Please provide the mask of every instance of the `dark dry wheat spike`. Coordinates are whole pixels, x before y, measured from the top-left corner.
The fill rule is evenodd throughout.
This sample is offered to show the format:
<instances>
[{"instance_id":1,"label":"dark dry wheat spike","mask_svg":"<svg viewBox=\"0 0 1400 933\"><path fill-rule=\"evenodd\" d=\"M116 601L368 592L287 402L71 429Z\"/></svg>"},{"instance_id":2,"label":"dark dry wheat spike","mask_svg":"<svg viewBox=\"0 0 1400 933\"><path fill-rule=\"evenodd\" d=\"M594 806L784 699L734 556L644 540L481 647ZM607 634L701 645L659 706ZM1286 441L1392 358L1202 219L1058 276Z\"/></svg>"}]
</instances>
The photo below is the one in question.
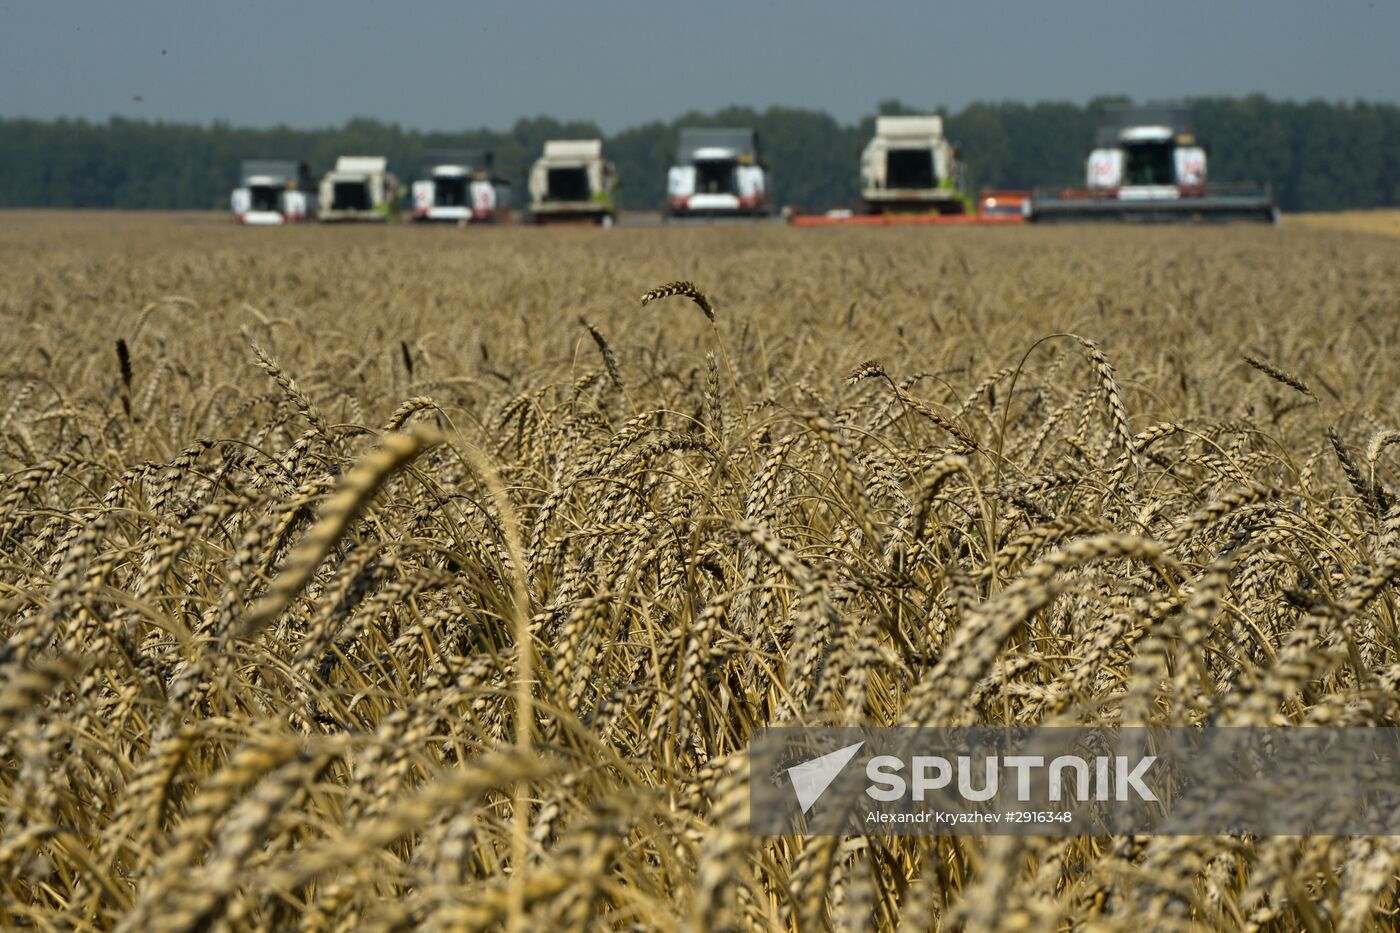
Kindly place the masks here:
<instances>
[{"instance_id":1,"label":"dark dry wheat spike","mask_svg":"<svg viewBox=\"0 0 1400 933\"><path fill-rule=\"evenodd\" d=\"M590 333L602 356L610 380L616 389L622 389L623 385L616 359L611 348L603 334L590 322L580 314L578 318L580 324Z\"/></svg>"},{"instance_id":2,"label":"dark dry wheat spike","mask_svg":"<svg viewBox=\"0 0 1400 933\"><path fill-rule=\"evenodd\" d=\"M980 445L976 438L952 416L912 395L896 389L896 394L900 402L922 415L953 435L961 443L969 449L978 449Z\"/></svg>"},{"instance_id":3,"label":"dark dry wheat spike","mask_svg":"<svg viewBox=\"0 0 1400 933\"><path fill-rule=\"evenodd\" d=\"M1242 358L1247 364L1277 381L1290 387L1305 395L1315 398L1315 394L1309 386L1298 377L1265 361L1243 353Z\"/></svg>"},{"instance_id":4,"label":"dark dry wheat spike","mask_svg":"<svg viewBox=\"0 0 1400 933\"><path fill-rule=\"evenodd\" d=\"M116 351L121 379L128 393L131 391L132 373L130 355L127 343L124 339L120 338L116 342Z\"/></svg>"},{"instance_id":5,"label":"dark dry wheat spike","mask_svg":"<svg viewBox=\"0 0 1400 933\"><path fill-rule=\"evenodd\" d=\"M726 436L722 401L720 394L719 374L718 363L713 353L706 353L707 377L706 387L702 396L707 421L716 437L723 440Z\"/></svg>"},{"instance_id":6,"label":"dark dry wheat spike","mask_svg":"<svg viewBox=\"0 0 1400 933\"><path fill-rule=\"evenodd\" d=\"M1368 478L1360 469L1345 442L1333 427L1328 426L1325 432L1342 468L1344 473L1358 495L1367 501L1378 515L1383 513L1390 507L1391 496L1384 487Z\"/></svg>"},{"instance_id":7,"label":"dark dry wheat spike","mask_svg":"<svg viewBox=\"0 0 1400 933\"><path fill-rule=\"evenodd\" d=\"M652 289L641 296L641 304L645 306L652 301L677 295L691 298L694 302L711 322L715 321L715 317L713 307L709 299L699 288L689 281L674 281Z\"/></svg>"}]
</instances>

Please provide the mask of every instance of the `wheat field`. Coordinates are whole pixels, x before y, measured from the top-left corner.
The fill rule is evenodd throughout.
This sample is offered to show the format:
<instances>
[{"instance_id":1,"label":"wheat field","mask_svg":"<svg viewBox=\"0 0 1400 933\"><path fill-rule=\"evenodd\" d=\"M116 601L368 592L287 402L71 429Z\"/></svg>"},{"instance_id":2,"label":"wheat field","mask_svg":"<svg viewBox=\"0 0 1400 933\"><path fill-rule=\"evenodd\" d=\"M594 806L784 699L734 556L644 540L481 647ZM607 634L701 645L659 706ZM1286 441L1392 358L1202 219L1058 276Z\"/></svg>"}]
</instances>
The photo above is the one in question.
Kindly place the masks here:
<instances>
[{"instance_id":1,"label":"wheat field","mask_svg":"<svg viewBox=\"0 0 1400 933\"><path fill-rule=\"evenodd\" d=\"M1400 236L1400 209L1370 209L1335 212L1293 215L1286 218L1284 222L1290 226L1301 226L1319 230L1344 231L1354 231L1381 235Z\"/></svg>"},{"instance_id":2,"label":"wheat field","mask_svg":"<svg viewBox=\"0 0 1400 933\"><path fill-rule=\"evenodd\" d=\"M1400 571L1400 239L1314 228L793 230L780 227L586 230L242 229L190 215L0 215L0 867L0 927L59 930L821 930L1386 930L1399 923L1397 838L751 838L745 748L755 728L786 723L1400 725L1400 648L1394 582Z\"/></svg>"}]
</instances>

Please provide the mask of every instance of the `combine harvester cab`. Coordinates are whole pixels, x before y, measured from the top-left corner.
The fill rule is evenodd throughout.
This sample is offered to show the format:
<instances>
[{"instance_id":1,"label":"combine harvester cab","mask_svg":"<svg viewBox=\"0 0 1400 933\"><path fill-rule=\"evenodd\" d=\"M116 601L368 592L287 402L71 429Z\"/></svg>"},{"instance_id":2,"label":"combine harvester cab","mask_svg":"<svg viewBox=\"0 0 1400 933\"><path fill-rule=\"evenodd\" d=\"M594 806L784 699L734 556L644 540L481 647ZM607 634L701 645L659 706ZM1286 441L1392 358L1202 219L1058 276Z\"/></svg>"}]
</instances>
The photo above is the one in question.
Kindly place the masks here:
<instances>
[{"instance_id":1,"label":"combine harvester cab","mask_svg":"<svg viewBox=\"0 0 1400 933\"><path fill-rule=\"evenodd\" d=\"M845 209L829 210L823 215L793 213L789 219L795 227L861 226L933 226L1012 225L1024 222L1022 204L1029 192L1002 190L980 192L975 210L963 190L963 172L957 148L944 138L940 115L880 117L876 118L876 134L861 153L862 207L858 210Z\"/></svg>"},{"instance_id":2,"label":"combine harvester cab","mask_svg":"<svg viewBox=\"0 0 1400 933\"><path fill-rule=\"evenodd\" d=\"M543 154L532 166L529 177L531 219L536 223L563 221L584 221L610 227L616 218L617 209L614 197L617 180L615 165L603 159L601 139L551 140L545 142Z\"/></svg>"},{"instance_id":3,"label":"combine harvester cab","mask_svg":"<svg viewBox=\"0 0 1400 933\"><path fill-rule=\"evenodd\" d=\"M499 222L508 218L511 200L509 182L493 174L493 152L474 150L439 150L426 153L422 178L412 184L412 217L417 222L445 222L458 224Z\"/></svg>"},{"instance_id":4,"label":"combine harvester cab","mask_svg":"<svg viewBox=\"0 0 1400 933\"><path fill-rule=\"evenodd\" d=\"M956 148L944 138L942 118L937 115L919 116L880 116L876 118L876 133L861 154L862 196L866 214L902 213L951 215L967 213L966 200L960 191L962 171Z\"/></svg>"},{"instance_id":5,"label":"combine harvester cab","mask_svg":"<svg viewBox=\"0 0 1400 933\"><path fill-rule=\"evenodd\" d=\"M337 159L335 168L324 176L321 183L319 219L324 222L383 222L388 220L393 208L393 199L398 187L398 181L387 169L387 159L381 157L359 156L342 156Z\"/></svg>"},{"instance_id":6,"label":"combine harvester cab","mask_svg":"<svg viewBox=\"0 0 1400 933\"><path fill-rule=\"evenodd\" d=\"M688 128L680 130L677 163L668 170L666 217L763 217L772 212L769 173L759 153L756 131L746 128Z\"/></svg>"},{"instance_id":7,"label":"combine harvester cab","mask_svg":"<svg viewBox=\"0 0 1400 933\"><path fill-rule=\"evenodd\" d=\"M1221 222L1234 221L1278 223L1277 203L1268 187L1252 183L1214 184L1207 182L1207 148L1194 137L1186 107L1170 106L1110 107L1105 111L1096 146L1088 155L1085 188L1035 190L1025 205L1026 219L1036 222L1124 221L1129 222Z\"/></svg>"},{"instance_id":8,"label":"combine harvester cab","mask_svg":"<svg viewBox=\"0 0 1400 933\"><path fill-rule=\"evenodd\" d=\"M242 163L240 186L232 191L231 206L235 222L252 225L277 225L315 219L317 212L317 197L306 164L293 161L269 160L250 160Z\"/></svg>"}]
</instances>

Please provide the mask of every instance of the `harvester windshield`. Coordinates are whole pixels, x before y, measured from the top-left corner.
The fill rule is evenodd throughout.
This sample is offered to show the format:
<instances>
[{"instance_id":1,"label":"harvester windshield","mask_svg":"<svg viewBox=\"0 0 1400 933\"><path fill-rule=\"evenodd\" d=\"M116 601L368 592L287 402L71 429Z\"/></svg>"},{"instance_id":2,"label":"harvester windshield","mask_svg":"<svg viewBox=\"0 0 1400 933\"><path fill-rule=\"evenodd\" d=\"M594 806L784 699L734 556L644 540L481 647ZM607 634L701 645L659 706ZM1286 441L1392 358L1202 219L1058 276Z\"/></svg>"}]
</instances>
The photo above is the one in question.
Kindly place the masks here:
<instances>
[{"instance_id":1,"label":"harvester windshield","mask_svg":"<svg viewBox=\"0 0 1400 933\"><path fill-rule=\"evenodd\" d=\"M251 210L257 212L275 212L280 210L280 200L281 188L271 185L251 185L249 189Z\"/></svg>"},{"instance_id":2,"label":"harvester windshield","mask_svg":"<svg viewBox=\"0 0 1400 933\"><path fill-rule=\"evenodd\" d=\"M697 159L694 164L695 170L695 194L738 194L736 175L737 162L733 159Z\"/></svg>"},{"instance_id":3,"label":"harvester windshield","mask_svg":"<svg viewBox=\"0 0 1400 933\"><path fill-rule=\"evenodd\" d=\"M464 176L446 176L440 175L434 178L434 206L441 207L465 207L469 205L468 179Z\"/></svg>"},{"instance_id":4,"label":"harvester windshield","mask_svg":"<svg viewBox=\"0 0 1400 933\"><path fill-rule=\"evenodd\" d=\"M929 148L911 149L892 149L888 151L886 165L886 187L896 189L929 189L937 186L937 178L934 170L933 151Z\"/></svg>"},{"instance_id":5,"label":"harvester windshield","mask_svg":"<svg viewBox=\"0 0 1400 933\"><path fill-rule=\"evenodd\" d=\"M333 189L333 198L332 209L339 211L368 211L372 209L372 205L368 183L364 181L335 181Z\"/></svg>"},{"instance_id":6,"label":"harvester windshield","mask_svg":"<svg viewBox=\"0 0 1400 933\"><path fill-rule=\"evenodd\" d=\"M573 202L588 201L592 197L586 168L582 166L567 166L548 169L547 190L544 201Z\"/></svg>"},{"instance_id":7,"label":"harvester windshield","mask_svg":"<svg viewBox=\"0 0 1400 933\"><path fill-rule=\"evenodd\" d=\"M1162 142L1154 141L1128 144L1123 145L1124 157L1123 181L1127 185L1171 185L1176 184L1174 154L1174 144L1169 141Z\"/></svg>"}]
</instances>

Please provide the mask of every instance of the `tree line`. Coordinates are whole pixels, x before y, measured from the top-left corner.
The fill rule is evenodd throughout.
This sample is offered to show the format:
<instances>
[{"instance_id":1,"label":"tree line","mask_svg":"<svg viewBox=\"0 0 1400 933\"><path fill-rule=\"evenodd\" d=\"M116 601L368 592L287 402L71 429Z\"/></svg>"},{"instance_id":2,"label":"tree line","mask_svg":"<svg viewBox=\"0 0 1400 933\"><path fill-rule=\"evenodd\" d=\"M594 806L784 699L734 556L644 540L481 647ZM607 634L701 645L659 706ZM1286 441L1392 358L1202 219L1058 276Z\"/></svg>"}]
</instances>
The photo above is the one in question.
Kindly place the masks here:
<instances>
[{"instance_id":1,"label":"tree line","mask_svg":"<svg viewBox=\"0 0 1400 933\"><path fill-rule=\"evenodd\" d=\"M319 176L342 154L383 154L402 181L419 175L424 151L432 149L474 148L494 151L496 171L515 185L517 202L525 201L524 178L547 138L602 137L623 182L619 192L624 209L659 208L679 126L753 126L772 172L776 200L808 211L850 205L858 199L858 153L873 133L874 115L848 125L821 111L787 107L731 108L709 113L690 112L669 122L653 121L608 136L590 121L560 121L547 117L521 119L508 131L423 132L368 118L356 118L335 129L237 128L220 121L207 126L112 118L108 121L0 119L0 207L93 207L169 209L225 208L245 158L302 159ZM1190 99L1197 136L1210 146L1212 180L1268 182L1285 210L1327 210L1400 205L1400 106L1379 103L1287 102L1257 96ZM942 109L948 138L961 146L968 190L1082 184L1084 162L1103 106L1127 98L1101 98L1086 103L974 103L954 113ZM914 113L930 111L894 100L877 107L879 113Z\"/></svg>"}]
</instances>

